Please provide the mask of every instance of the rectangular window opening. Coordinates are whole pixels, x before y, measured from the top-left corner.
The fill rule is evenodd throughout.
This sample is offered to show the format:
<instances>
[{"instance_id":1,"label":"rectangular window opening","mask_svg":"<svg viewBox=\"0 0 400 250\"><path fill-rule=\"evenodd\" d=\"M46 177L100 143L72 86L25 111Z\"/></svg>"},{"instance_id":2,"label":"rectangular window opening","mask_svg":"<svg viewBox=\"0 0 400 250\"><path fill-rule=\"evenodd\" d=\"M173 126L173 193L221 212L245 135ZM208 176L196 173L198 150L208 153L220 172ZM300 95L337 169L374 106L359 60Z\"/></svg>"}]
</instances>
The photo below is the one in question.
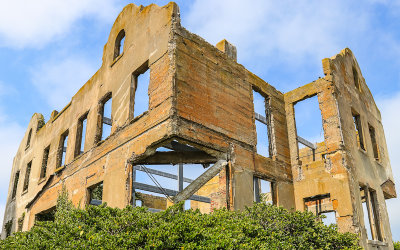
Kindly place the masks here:
<instances>
[{"instance_id":1,"label":"rectangular window opening","mask_svg":"<svg viewBox=\"0 0 400 250\"><path fill-rule=\"evenodd\" d=\"M367 187L360 187L360 193L364 218L364 223L367 234L368 239L382 241L383 237L382 238L382 233L380 229L380 222L377 207L377 200L375 191Z\"/></svg>"},{"instance_id":2,"label":"rectangular window opening","mask_svg":"<svg viewBox=\"0 0 400 250\"><path fill-rule=\"evenodd\" d=\"M111 135L112 121L112 97L110 92L103 100L101 104L100 110L101 116L101 135L100 140L104 140L109 136Z\"/></svg>"},{"instance_id":3,"label":"rectangular window opening","mask_svg":"<svg viewBox=\"0 0 400 250\"><path fill-rule=\"evenodd\" d=\"M364 140L362 126L361 119L359 114L353 111L353 118L354 126L356 134L356 138L359 148L365 150Z\"/></svg>"},{"instance_id":4,"label":"rectangular window opening","mask_svg":"<svg viewBox=\"0 0 400 250\"><path fill-rule=\"evenodd\" d=\"M258 203L275 204L274 200L273 189L273 182L257 177L253 177L254 186L253 184L254 194L254 201Z\"/></svg>"},{"instance_id":5,"label":"rectangular window opening","mask_svg":"<svg viewBox=\"0 0 400 250\"><path fill-rule=\"evenodd\" d=\"M378 161L380 160L380 156L379 149L376 138L375 129L369 123L369 132L371 139L372 146L373 150L374 159Z\"/></svg>"},{"instance_id":6,"label":"rectangular window opening","mask_svg":"<svg viewBox=\"0 0 400 250\"><path fill-rule=\"evenodd\" d=\"M6 236L7 237L11 236L13 223L13 220L8 220L10 221L6 222L4 228L5 228Z\"/></svg>"},{"instance_id":7,"label":"rectangular window opening","mask_svg":"<svg viewBox=\"0 0 400 250\"><path fill-rule=\"evenodd\" d=\"M133 112L133 117L136 117L140 115L149 109L149 93L150 74L150 70L148 66L148 62L147 62L141 66L133 75L132 79L134 87L134 91L135 93L133 97L134 98L133 103L134 103Z\"/></svg>"},{"instance_id":8,"label":"rectangular window opening","mask_svg":"<svg viewBox=\"0 0 400 250\"><path fill-rule=\"evenodd\" d=\"M88 187L89 197L89 204L97 206L102 204L103 194L103 182L101 182L97 184L89 188Z\"/></svg>"},{"instance_id":9,"label":"rectangular window opening","mask_svg":"<svg viewBox=\"0 0 400 250\"><path fill-rule=\"evenodd\" d=\"M64 166L66 162L65 163L67 147L68 139L68 135L69 131L67 129L61 136L58 151L57 168Z\"/></svg>"},{"instance_id":10,"label":"rectangular window opening","mask_svg":"<svg viewBox=\"0 0 400 250\"><path fill-rule=\"evenodd\" d=\"M30 173L31 171L32 161L30 161L27 165L26 171L25 174L24 184L23 188L23 192L27 191L29 186Z\"/></svg>"},{"instance_id":11,"label":"rectangular window opening","mask_svg":"<svg viewBox=\"0 0 400 250\"><path fill-rule=\"evenodd\" d=\"M12 198L13 200L16 196L17 189L19 180L20 171L17 171L14 178L14 183L12 195Z\"/></svg>"},{"instance_id":12,"label":"rectangular window opening","mask_svg":"<svg viewBox=\"0 0 400 250\"><path fill-rule=\"evenodd\" d=\"M263 156L267 157L271 156L270 133L269 126L269 98L264 96L258 91L253 89L253 101L255 116L255 120L257 140L257 146L256 144L257 153Z\"/></svg>"},{"instance_id":13,"label":"rectangular window opening","mask_svg":"<svg viewBox=\"0 0 400 250\"><path fill-rule=\"evenodd\" d=\"M328 226L332 224L336 224L336 212L333 208L333 206L332 201L330 197L330 193L326 193L328 194L321 194L309 197L304 198L304 202L305 210L308 211L312 212L314 215L318 217L318 220L322 221L324 224Z\"/></svg>"},{"instance_id":14,"label":"rectangular window opening","mask_svg":"<svg viewBox=\"0 0 400 250\"><path fill-rule=\"evenodd\" d=\"M55 219L56 208L55 206L51 208L41 212L35 215L35 222L40 221L54 221Z\"/></svg>"},{"instance_id":15,"label":"rectangular window opening","mask_svg":"<svg viewBox=\"0 0 400 250\"><path fill-rule=\"evenodd\" d=\"M43 155L41 170L40 175L40 179L44 178L46 177L48 161L50 149L50 146L49 146L45 148Z\"/></svg>"},{"instance_id":16,"label":"rectangular window opening","mask_svg":"<svg viewBox=\"0 0 400 250\"><path fill-rule=\"evenodd\" d=\"M75 154L75 158L84 152L85 139L86 135L87 119L87 115L88 115L87 113L84 115L78 120L76 137Z\"/></svg>"},{"instance_id":17,"label":"rectangular window opening","mask_svg":"<svg viewBox=\"0 0 400 250\"><path fill-rule=\"evenodd\" d=\"M324 141L324 132L322 124L322 117L317 95L298 102L294 106L296 127L298 147L299 151L299 159L304 162L310 162L318 160L323 160L322 155L324 152L324 148L317 148L317 144Z\"/></svg>"}]
</instances>

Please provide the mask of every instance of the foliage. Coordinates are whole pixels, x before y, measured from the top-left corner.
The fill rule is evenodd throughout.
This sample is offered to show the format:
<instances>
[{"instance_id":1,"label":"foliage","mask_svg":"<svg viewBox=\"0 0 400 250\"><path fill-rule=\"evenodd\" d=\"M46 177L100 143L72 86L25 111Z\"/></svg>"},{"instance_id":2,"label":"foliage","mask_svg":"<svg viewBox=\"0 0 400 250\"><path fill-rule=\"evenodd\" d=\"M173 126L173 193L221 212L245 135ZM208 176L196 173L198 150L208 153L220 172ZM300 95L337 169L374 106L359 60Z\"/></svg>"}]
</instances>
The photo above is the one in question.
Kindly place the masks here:
<instances>
[{"instance_id":1,"label":"foliage","mask_svg":"<svg viewBox=\"0 0 400 250\"><path fill-rule=\"evenodd\" d=\"M400 250L400 241L396 241L398 242L393 242L394 246L394 249L396 250Z\"/></svg>"},{"instance_id":2,"label":"foliage","mask_svg":"<svg viewBox=\"0 0 400 250\"><path fill-rule=\"evenodd\" d=\"M197 210L183 210L182 204L175 205L163 212L155 213L148 212L145 208L128 206L124 209L112 208L108 207L104 204L100 206L89 206L83 210L75 208L64 191L59 198L54 222L38 222L29 232L17 232L13 235L0 242L0 249L75 249L218 249L359 249L357 237L353 234L347 233L339 233L334 225L326 226L319 222L310 212L288 211L282 208L266 204L257 204L242 211L229 211L225 209L217 210L210 214L202 214Z\"/></svg>"}]
</instances>

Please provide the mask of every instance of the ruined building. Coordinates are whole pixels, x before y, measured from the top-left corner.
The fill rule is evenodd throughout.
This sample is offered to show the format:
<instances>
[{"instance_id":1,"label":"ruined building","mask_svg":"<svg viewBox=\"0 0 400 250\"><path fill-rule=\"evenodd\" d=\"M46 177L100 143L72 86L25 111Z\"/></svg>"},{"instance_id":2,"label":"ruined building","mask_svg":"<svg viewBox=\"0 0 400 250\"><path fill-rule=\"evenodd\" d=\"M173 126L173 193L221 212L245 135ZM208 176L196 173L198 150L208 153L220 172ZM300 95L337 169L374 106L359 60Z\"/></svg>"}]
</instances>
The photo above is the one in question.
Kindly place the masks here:
<instances>
[{"instance_id":1,"label":"ruined building","mask_svg":"<svg viewBox=\"0 0 400 250\"><path fill-rule=\"evenodd\" d=\"M358 233L364 248L392 248L392 239L385 199L396 198L396 193L380 113L366 84L354 55L349 49L344 49L336 56L322 60L324 77L286 93L281 92L236 62L236 48L224 39L214 46L181 26L178 6L173 2L163 7L127 5L116 19L104 48L102 66L82 87L61 112L53 111L49 121L45 122L42 114L34 113L13 162L2 232L3 238L15 231L31 229L36 220L51 219L59 192L64 184L75 206L107 202L108 206L123 208L128 205L146 206L153 211L163 210L176 201L187 200L185 207L199 208L203 212L209 212L216 208L241 209L255 202L267 202L290 209L305 210L334 217L340 231ZM309 98L317 98L323 130L323 140L316 144L298 134L295 117L295 105ZM255 102L262 99L262 107Z\"/></svg>"}]
</instances>

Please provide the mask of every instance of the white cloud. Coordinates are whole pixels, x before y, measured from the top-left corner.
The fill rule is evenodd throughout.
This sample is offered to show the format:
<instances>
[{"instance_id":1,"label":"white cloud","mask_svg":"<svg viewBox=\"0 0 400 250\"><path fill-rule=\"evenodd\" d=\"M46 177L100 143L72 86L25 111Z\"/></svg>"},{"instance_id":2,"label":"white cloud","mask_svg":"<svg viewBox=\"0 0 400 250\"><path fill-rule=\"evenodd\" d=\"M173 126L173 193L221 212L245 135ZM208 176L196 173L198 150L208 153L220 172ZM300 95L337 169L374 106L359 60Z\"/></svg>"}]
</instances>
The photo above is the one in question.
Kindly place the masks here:
<instances>
[{"instance_id":1,"label":"white cloud","mask_svg":"<svg viewBox=\"0 0 400 250\"><path fill-rule=\"evenodd\" d=\"M96 67L94 62L89 62L84 58L77 56L71 56L61 59L52 59L34 67L30 70L32 82L51 107L60 111L71 99L71 98L86 82L96 71Z\"/></svg>"},{"instance_id":2,"label":"white cloud","mask_svg":"<svg viewBox=\"0 0 400 250\"><path fill-rule=\"evenodd\" d=\"M16 48L29 47L41 47L59 37L64 36L72 28L74 23L79 19L86 16L92 17L98 20L113 20L116 16L119 10L114 1L108 0L71 0L67 1L57 0L45 0L29 1L16 0L12 1L2 1L0 5L0 46L7 46Z\"/></svg>"},{"instance_id":3,"label":"white cloud","mask_svg":"<svg viewBox=\"0 0 400 250\"><path fill-rule=\"evenodd\" d=\"M398 92L390 98L378 100L378 106L381 110L382 120L385 131L385 135L389 152L390 161L392 166L392 170L397 188L397 193L399 197L400 195L399 185L400 181L400 170L399 166L400 158L400 134L399 130L400 118L398 114L398 111L400 107L400 92ZM400 198L385 201L386 202L388 211L391 225L392 233L394 240L400 241Z\"/></svg>"},{"instance_id":4,"label":"white cloud","mask_svg":"<svg viewBox=\"0 0 400 250\"><path fill-rule=\"evenodd\" d=\"M366 30L368 19L368 12L355 8L345 1L320 1L316 0L304 2L300 1L275 1L255 0L247 2L239 0L224 0L220 1L206 0L196 0L187 17L190 28L214 44L222 39L226 38L238 46L238 56L242 56L245 60L257 55L266 55L276 51L282 59L297 61L305 56L315 56L319 61L324 57L337 53L342 47L340 40L345 36L350 34L353 36Z\"/></svg>"}]
</instances>

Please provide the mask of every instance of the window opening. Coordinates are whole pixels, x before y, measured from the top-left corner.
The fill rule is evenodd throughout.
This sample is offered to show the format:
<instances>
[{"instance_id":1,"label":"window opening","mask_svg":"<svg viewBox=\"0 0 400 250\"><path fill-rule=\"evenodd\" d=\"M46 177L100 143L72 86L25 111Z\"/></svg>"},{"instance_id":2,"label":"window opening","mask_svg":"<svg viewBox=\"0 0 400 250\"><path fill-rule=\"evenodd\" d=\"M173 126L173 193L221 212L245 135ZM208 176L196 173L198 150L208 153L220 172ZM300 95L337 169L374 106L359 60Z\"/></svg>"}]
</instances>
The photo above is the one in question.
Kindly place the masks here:
<instances>
[{"instance_id":1,"label":"window opening","mask_svg":"<svg viewBox=\"0 0 400 250\"><path fill-rule=\"evenodd\" d=\"M40 178L42 178L46 177L47 168L49 155L50 150L50 146L49 146L45 148L43 155L42 165L41 167Z\"/></svg>"},{"instance_id":2,"label":"window opening","mask_svg":"<svg viewBox=\"0 0 400 250\"><path fill-rule=\"evenodd\" d=\"M375 129L370 124L369 126L369 132L371 139L372 146L373 150L374 159L378 161L380 160L379 150L376 138Z\"/></svg>"},{"instance_id":3,"label":"window opening","mask_svg":"<svg viewBox=\"0 0 400 250\"><path fill-rule=\"evenodd\" d=\"M324 147L317 148L317 144L324 141L324 133L322 123L322 117L317 95L314 96L298 102L294 105L296 126L297 138L298 145L299 151L299 158L304 162L310 162L318 160L322 160L322 154L325 150Z\"/></svg>"},{"instance_id":4,"label":"window opening","mask_svg":"<svg viewBox=\"0 0 400 250\"><path fill-rule=\"evenodd\" d=\"M54 221L55 219L56 207L52 207L52 208L46 210L39 213L35 215L35 222L38 221Z\"/></svg>"},{"instance_id":5,"label":"window opening","mask_svg":"<svg viewBox=\"0 0 400 250\"><path fill-rule=\"evenodd\" d=\"M58 152L57 168L58 168L65 165L66 151L67 150L68 136L69 131L68 130L61 135L59 147Z\"/></svg>"},{"instance_id":6,"label":"window opening","mask_svg":"<svg viewBox=\"0 0 400 250\"><path fill-rule=\"evenodd\" d=\"M254 201L258 203L274 204L273 185L274 184L270 181L256 177L253 178L254 188Z\"/></svg>"},{"instance_id":7,"label":"window opening","mask_svg":"<svg viewBox=\"0 0 400 250\"><path fill-rule=\"evenodd\" d=\"M101 136L100 140L104 140L109 136L111 135L112 121L112 100L111 93L109 93L104 99L100 107L101 121L101 130L100 132Z\"/></svg>"},{"instance_id":8,"label":"window opening","mask_svg":"<svg viewBox=\"0 0 400 250\"><path fill-rule=\"evenodd\" d=\"M336 224L336 213L334 209L333 210L333 205L330 196L329 192L328 194L323 194L317 195L310 197L304 198L304 200L305 210L311 212L318 217L318 219L322 221L325 225L329 226L331 224ZM323 215L325 216L320 216Z\"/></svg>"},{"instance_id":9,"label":"window opening","mask_svg":"<svg viewBox=\"0 0 400 250\"><path fill-rule=\"evenodd\" d=\"M353 78L355 87L359 90L360 90L360 86L359 79L357 71L355 67L352 67Z\"/></svg>"},{"instance_id":10,"label":"window opening","mask_svg":"<svg viewBox=\"0 0 400 250\"><path fill-rule=\"evenodd\" d=\"M101 182L89 188L89 204L92 205L100 205L102 204L103 194L103 182Z\"/></svg>"},{"instance_id":11,"label":"window opening","mask_svg":"<svg viewBox=\"0 0 400 250\"><path fill-rule=\"evenodd\" d=\"M87 119L87 115L88 115L87 113L84 115L78 120L76 138L75 153L75 157L83 153L84 151L85 139L86 135Z\"/></svg>"},{"instance_id":12,"label":"window opening","mask_svg":"<svg viewBox=\"0 0 400 250\"><path fill-rule=\"evenodd\" d=\"M364 140L362 126L360 115L353 111L353 118L354 126L356 134L356 138L359 148L365 150Z\"/></svg>"},{"instance_id":13,"label":"window opening","mask_svg":"<svg viewBox=\"0 0 400 250\"><path fill-rule=\"evenodd\" d=\"M27 142L26 147L27 149L30 145L30 143L32 134L32 130L31 128L28 134Z\"/></svg>"},{"instance_id":14,"label":"window opening","mask_svg":"<svg viewBox=\"0 0 400 250\"><path fill-rule=\"evenodd\" d=\"M17 189L19 180L20 171L17 171L14 178L14 183L12 195L12 198L13 200L16 196Z\"/></svg>"},{"instance_id":15,"label":"window opening","mask_svg":"<svg viewBox=\"0 0 400 250\"><path fill-rule=\"evenodd\" d=\"M19 219L18 217L17 223L18 221L17 226L17 231L20 232L22 231L24 221L25 217L25 211Z\"/></svg>"},{"instance_id":16,"label":"window opening","mask_svg":"<svg viewBox=\"0 0 400 250\"><path fill-rule=\"evenodd\" d=\"M263 96L259 91L253 90L253 100L255 116L255 120L257 140L257 153L261 155L266 157L270 157L271 148L269 136L269 120L268 122L269 114L269 99Z\"/></svg>"},{"instance_id":17,"label":"window opening","mask_svg":"<svg viewBox=\"0 0 400 250\"><path fill-rule=\"evenodd\" d=\"M383 237L380 228L380 222L377 211L377 203L376 192L366 186L364 187L360 187L360 194L362 205L363 212L364 216L364 223L366 228L368 239L382 241Z\"/></svg>"},{"instance_id":18,"label":"window opening","mask_svg":"<svg viewBox=\"0 0 400 250\"><path fill-rule=\"evenodd\" d=\"M9 220L6 224L5 222L5 226L4 226L6 234L6 237L9 237L11 235L12 229L13 220Z\"/></svg>"},{"instance_id":19,"label":"window opening","mask_svg":"<svg viewBox=\"0 0 400 250\"><path fill-rule=\"evenodd\" d=\"M29 186L29 182L31 169L32 161L28 163L27 166L25 174L24 184L23 188L23 192L27 191Z\"/></svg>"},{"instance_id":20,"label":"window opening","mask_svg":"<svg viewBox=\"0 0 400 250\"><path fill-rule=\"evenodd\" d=\"M113 60L114 60L120 55L123 53L123 48L125 37L125 31L123 30L121 30L118 34L116 38L114 51L114 55Z\"/></svg>"},{"instance_id":21,"label":"window opening","mask_svg":"<svg viewBox=\"0 0 400 250\"><path fill-rule=\"evenodd\" d=\"M133 80L135 92L133 99L134 105L133 109L134 113L134 117L136 117L140 115L149 109L149 92L148 94L149 89L150 75L150 70L148 66L148 62L147 62L139 68L133 75Z\"/></svg>"}]
</instances>

